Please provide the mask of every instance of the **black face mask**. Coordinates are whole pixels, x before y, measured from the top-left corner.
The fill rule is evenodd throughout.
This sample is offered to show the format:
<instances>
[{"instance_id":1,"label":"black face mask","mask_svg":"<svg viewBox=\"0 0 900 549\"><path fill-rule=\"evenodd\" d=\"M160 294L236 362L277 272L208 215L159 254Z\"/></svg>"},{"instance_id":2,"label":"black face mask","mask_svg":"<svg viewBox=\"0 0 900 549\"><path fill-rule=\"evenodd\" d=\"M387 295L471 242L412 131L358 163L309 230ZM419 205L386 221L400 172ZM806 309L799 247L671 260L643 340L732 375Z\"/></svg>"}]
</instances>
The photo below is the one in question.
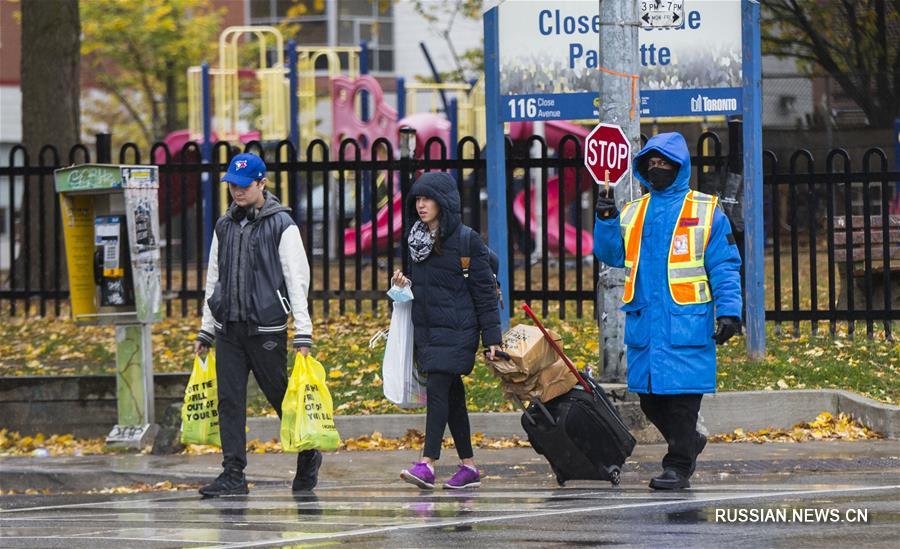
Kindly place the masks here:
<instances>
[{"instance_id":1,"label":"black face mask","mask_svg":"<svg viewBox=\"0 0 900 549\"><path fill-rule=\"evenodd\" d=\"M654 166L654 167L648 169L646 178L650 183L654 190L661 191L666 189L674 182L676 175L676 170L664 168Z\"/></svg>"}]
</instances>

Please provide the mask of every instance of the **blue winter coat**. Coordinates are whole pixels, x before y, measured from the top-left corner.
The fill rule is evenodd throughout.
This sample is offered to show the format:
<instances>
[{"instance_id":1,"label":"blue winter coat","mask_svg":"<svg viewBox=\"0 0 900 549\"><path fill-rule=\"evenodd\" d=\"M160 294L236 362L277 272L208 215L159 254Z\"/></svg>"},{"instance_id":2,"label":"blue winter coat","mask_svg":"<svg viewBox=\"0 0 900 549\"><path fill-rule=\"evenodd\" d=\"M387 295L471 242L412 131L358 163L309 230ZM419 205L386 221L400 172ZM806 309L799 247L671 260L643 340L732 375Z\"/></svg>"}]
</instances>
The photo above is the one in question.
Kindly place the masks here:
<instances>
[{"instance_id":1,"label":"blue winter coat","mask_svg":"<svg viewBox=\"0 0 900 549\"><path fill-rule=\"evenodd\" d=\"M412 282L415 361L421 371L468 375L473 368L480 335L484 345L499 345L501 341L498 300L493 274L489 262L487 247L476 231L471 231L469 278L464 278L460 258L461 203L455 180L445 172L428 172L419 177L410 190L407 201L407 221L409 228L417 220L416 197L424 196L435 200L440 207L440 252L433 251L426 259L418 263L411 261L408 277Z\"/></svg>"},{"instance_id":2,"label":"blue winter coat","mask_svg":"<svg viewBox=\"0 0 900 549\"><path fill-rule=\"evenodd\" d=\"M668 284L667 263L672 237L685 195L688 191L691 171L690 157L685 140L679 133L665 133L652 137L633 160L633 173L651 193L643 227L640 256L634 298L621 308L626 314L624 342L627 347L627 374L629 390L633 392L661 394L714 393L716 388L716 346L712 337L715 331L715 318L723 316L742 317L742 298L740 280L740 255L732 235L729 220L719 207L715 209L710 236L704 257L704 262L712 291L713 301L701 304L678 305L672 299ZM606 220L596 219L594 230L594 253L602 262L614 267L624 267L625 252L618 217ZM639 160L650 151L657 151L681 164L675 182L663 191L655 191L638 171Z\"/></svg>"}]
</instances>

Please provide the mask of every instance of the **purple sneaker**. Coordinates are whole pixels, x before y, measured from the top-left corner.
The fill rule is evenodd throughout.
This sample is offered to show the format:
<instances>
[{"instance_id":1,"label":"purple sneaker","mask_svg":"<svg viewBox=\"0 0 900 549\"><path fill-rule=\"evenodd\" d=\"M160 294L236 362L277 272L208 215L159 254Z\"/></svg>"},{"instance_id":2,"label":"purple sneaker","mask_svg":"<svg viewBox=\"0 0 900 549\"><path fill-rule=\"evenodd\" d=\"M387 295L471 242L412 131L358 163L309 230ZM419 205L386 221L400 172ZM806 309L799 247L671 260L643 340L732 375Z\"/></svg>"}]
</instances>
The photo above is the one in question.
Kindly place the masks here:
<instances>
[{"instance_id":1,"label":"purple sneaker","mask_svg":"<svg viewBox=\"0 0 900 549\"><path fill-rule=\"evenodd\" d=\"M444 489L458 489L475 488L481 486L480 477L480 472L477 470L461 464L456 472L451 479L444 484Z\"/></svg>"},{"instance_id":2,"label":"purple sneaker","mask_svg":"<svg viewBox=\"0 0 900 549\"><path fill-rule=\"evenodd\" d=\"M413 467L402 471L400 475L401 479L407 482L415 485L421 489L434 489L435 476L433 470L424 462L416 462Z\"/></svg>"}]
</instances>

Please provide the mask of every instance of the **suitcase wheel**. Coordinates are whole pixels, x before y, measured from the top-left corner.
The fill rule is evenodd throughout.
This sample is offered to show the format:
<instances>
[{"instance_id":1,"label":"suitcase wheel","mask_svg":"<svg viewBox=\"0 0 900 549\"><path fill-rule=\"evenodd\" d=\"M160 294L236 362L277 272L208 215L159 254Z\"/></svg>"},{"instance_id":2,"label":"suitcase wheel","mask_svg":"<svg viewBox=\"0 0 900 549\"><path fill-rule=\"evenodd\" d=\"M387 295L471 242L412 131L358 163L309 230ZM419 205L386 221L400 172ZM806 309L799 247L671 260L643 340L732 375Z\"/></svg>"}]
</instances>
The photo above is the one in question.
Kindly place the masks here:
<instances>
[{"instance_id":1,"label":"suitcase wheel","mask_svg":"<svg viewBox=\"0 0 900 549\"><path fill-rule=\"evenodd\" d=\"M620 469L617 467L612 467L609 471L610 481L613 486L618 486L620 483Z\"/></svg>"}]
</instances>

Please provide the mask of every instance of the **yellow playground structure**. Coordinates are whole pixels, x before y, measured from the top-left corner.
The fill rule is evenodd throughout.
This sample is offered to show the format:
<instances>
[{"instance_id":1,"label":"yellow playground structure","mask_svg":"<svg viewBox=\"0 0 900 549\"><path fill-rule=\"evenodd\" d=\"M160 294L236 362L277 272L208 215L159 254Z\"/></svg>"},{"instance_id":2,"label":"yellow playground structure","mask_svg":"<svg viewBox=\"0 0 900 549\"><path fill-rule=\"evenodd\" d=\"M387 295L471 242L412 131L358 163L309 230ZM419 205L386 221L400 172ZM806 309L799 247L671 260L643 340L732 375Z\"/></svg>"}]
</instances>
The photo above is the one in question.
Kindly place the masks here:
<instances>
[{"instance_id":1,"label":"yellow playground structure","mask_svg":"<svg viewBox=\"0 0 900 549\"><path fill-rule=\"evenodd\" d=\"M295 46L289 42L286 50L284 37L277 28L269 26L233 26L225 29L219 37L218 65L208 67L208 103L204 105L204 67L196 66L188 69L188 128L184 138L198 142L204 139L204 116L208 117L208 129L211 141L278 141L292 138L295 130L299 151L304 151L312 140L320 139L330 143L330 136L321 130L323 117L317 112L322 104L333 104L332 85L317 85L317 73L325 72L329 82L340 76L356 79L366 72L361 63L364 48L357 46ZM406 83L397 103L405 102L400 114L419 112L419 100L424 94L428 107L422 111L437 112L441 110L438 98L449 94L457 100L456 129L459 136L473 135L483 144L485 137L484 86L482 78L474 86L467 83ZM291 63L285 61L286 53L296 57L296 103L291 101ZM354 103L357 114L362 111L361 97L356 97ZM248 80L255 83L250 93L247 84ZM246 55L252 48L256 50L255 55ZM389 136L390 141L395 141L397 136ZM291 127L292 119L296 124L295 129Z\"/></svg>"}]
</instances>

